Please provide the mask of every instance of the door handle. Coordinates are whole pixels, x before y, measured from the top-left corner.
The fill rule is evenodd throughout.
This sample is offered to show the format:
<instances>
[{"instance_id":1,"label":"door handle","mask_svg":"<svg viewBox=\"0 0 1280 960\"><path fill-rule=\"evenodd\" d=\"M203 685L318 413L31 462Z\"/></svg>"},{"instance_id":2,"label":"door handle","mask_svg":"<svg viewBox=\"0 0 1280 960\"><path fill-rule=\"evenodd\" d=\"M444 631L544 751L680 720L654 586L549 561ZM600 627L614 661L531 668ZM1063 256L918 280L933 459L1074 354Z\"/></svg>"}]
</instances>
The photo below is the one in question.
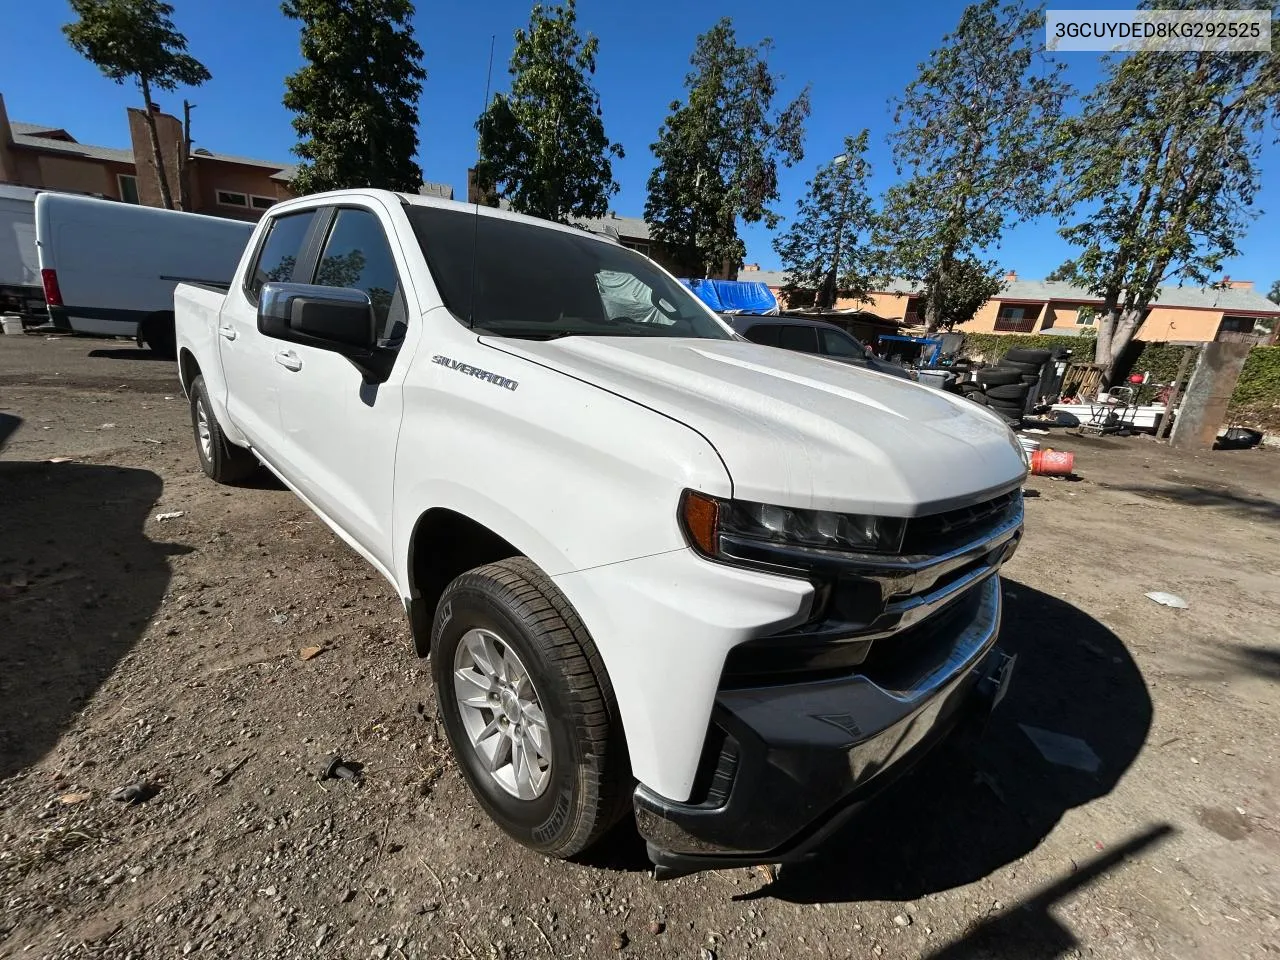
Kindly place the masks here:
<instances>
[{"instance_id":1,"label":"door handle","mask_svg":"<svg viewBox=\"0 0 1280 960\"><path fill-rule=\"evenodd\" d=\"M274 358L275 362L286 369L296 372L302 369L302 361L296 354L291 351L281 351L274 354Z\"/></svg>"},{"instance_id":2,"label":"door handle","mask_svg":"<svg viewBox=\"0 0 1280 960\"><path fill-rule=\"evenodd\" d=\"M227 325L223 325L219 327L219 334L228 341L232 341L236 339L238 335L236 330L234 327Z\"/></svg>"}]
</instances>

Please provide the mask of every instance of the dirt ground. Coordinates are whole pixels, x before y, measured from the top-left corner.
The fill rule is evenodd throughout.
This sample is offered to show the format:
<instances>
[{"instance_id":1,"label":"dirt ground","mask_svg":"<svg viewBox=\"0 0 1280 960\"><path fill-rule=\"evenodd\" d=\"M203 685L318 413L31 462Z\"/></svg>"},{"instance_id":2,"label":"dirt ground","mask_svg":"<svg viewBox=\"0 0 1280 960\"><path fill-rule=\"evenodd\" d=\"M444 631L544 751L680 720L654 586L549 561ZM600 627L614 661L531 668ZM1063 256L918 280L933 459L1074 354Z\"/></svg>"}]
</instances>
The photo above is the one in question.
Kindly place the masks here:
<instances>
[{"instance_id":1,"label":"dirt ground","mask_svg":"<svg viewBox=\"0 0 1280 960\"><path fill-rule=\"evenodd\" d=\"M549 861L508 841L473 804L443 742L426 664L415 658L393 590L276 483L221 489L200 475L174 367L124 342L0 337L0 412L22 420L10 436L0 415L0 956L150 958L186 956L408 958L632 957L1259 958L1280 955L1280 452L1262 450L1184 457L1149 439L1053 439L1077 454L1079 481L1029 480L1025 544L1007 568L1005 645L1020 656L1013 686L975 755L937 754L873 807L814 864L785 870L776 881L746 869L655 883L634 832L620 828L585 865ZM365 765L363 784L316 780L324 759L334 751ZM1041 754L1047 732L1081 740L1066 766ZM138 780L159 790L137 806L110 800L112 790ZM1170 609L1143 597L1154 589L1180 594L1190 609Z\"/></svg>"}]
</instances>

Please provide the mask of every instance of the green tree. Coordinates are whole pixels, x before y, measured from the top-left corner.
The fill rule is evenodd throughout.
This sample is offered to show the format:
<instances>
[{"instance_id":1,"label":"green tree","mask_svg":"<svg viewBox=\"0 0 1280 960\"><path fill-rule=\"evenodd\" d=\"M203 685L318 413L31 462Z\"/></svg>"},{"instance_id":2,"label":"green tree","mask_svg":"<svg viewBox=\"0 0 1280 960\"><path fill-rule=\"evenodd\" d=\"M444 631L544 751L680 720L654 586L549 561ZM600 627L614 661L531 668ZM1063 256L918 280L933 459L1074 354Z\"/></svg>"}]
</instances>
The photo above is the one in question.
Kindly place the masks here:
<instances>
[{"instance_id":1,"label":"green tree","mask_svg":"<svg viewBox=\"0 0 1280 960\"><path fill-rule=\"evenodd\" d=\"M981 0L966 7L957 27L929 57L895 106L896 131L889 137L898 171L907 178L885 192L879 238L894 273L924 286L926 327L932 331L943 321L943 307L960 261L977 261L996 244L1009 224L1042 212L1053 168L1048 148L1069 88L1060 76L1062 65L1049 62L1044 54L1043 12L1026 9L1019 0L1001 5L1000 0ZM986 273L995 280L995 264L985 263Z\"/></svg>"},{"instance_id":2,"label":"green tree","mask_svg":"<svg viewBox=\"0 0 1280 960\"><path fill-rule=\"evenodd\" d=\"M476 168L477 184L508 199L513 210L564 223L572 216L597 217L607 214L609 197L620 189L613 179L611 157L623 157L622 146L608 142L601 117L600 97L588 78L595 72L598 38L588 35L585 39L577 32L575 0L566 0L565 5L548 8L534 5L527 30L517 29L509 71L513 78L510 94L497 94L477 122L480 158Z\"/></svg>"},{"instance_id":3,"label":"green tree","mask_svg":"<svg viewBox=\"0 0 1280 960\"><path fill-rule=\"evenodd\" d=\"M1267 297L1274 303L1280 304L1280 280L1273 281L1273 283Z\"/></svg>"},{"instance_id":4,"label":"green tree","mask_svg":"<svg viewBox=\"0 0 1280 960\"><path fill-rule=\"evenodd\" d=\"M938 303L939 325L949 327L969 321L981 306L1001 291L1004 286L1003 277L992 273L991 265L974 257L964 257L953 261L948 270L947 283L936 291L940 296Z\"/></svg>"},{"instance_id":5,"label":"green tree","mask_svg":"<svg viewBox=\"0 0 1280 960\"><path fill-rule=\"evenodd\" d=\"M1073 262L1069 261L1051 271L1045 278L1046 281L1068 282L1072 281L1074 266Z\"/></svg>"},{"instance_id":6,"label":"green tree","mask_svg":"<svg viewBox=\"0 0 1280 960\"><path fill-rule=\"evenodd\" d=\"M1254 213L1251 206L1258 187L1258 157L1266 132L1266 120L1280 116L1280 57L1275 56L1280 27L1273 18L1273 53L1137 53L1108 59L1106 76L1084 100L1082 112L1061 127L1064 179L1056 201L1066 223L1060 233L1080 250L1068 268L1071 278L1104 301L1098 313L1096 358L1108 383L1115 363L1130 343L1161 284L1175 280L1203 285L1238 251L1237 242ZM1219 6L1245 8L1242 0L1223 1ZM1089 212L1071 219L1081 207Z\"/></svg>"},{"instance_id":7,"label":"green tree","mask_svg":"<svg viewBox=\"0 0 1280 960\"><path fill-rule=\"evenodd\" d=\"M296 114L292 124L300 139L293 151L302 159L291 185L298 195L352 187L370 187L415 193L422 183L422 173L414 159L417 149L418 102L426 73L421 65L422 49L415 40L411 20L415 8L409 0L283 0L283 14L301 23L301 53L307 64L285 79L284 106Z\"/></svg>"},{"instance_id":8,"label":"green tree","mask_svg":"<svg viewBox=\"0 0 1280 960\"><path fill-rule=\"evenodd\" d=\"M657 163L648 180L645 216L651 226L651 235L683 269L701 276L733 275L745 257L745 247L737 233L738 219L776 226L780 218L767 207L778 198L778 163L789 166L803 159L803 126L810 110L808 88L779 111L772 107L781 77L771 72L766 61L772 42L765 40L755 46L739 46L731 20L726 17L697 39L685 80L686 102L674 101L652 147Z\"/></svg>"},{"instance_id":9,"label":"green tree","mask_svg":"<svg viewBox=\"0 0 1280 960\"><path fill-rule=\"evenodd\" d=\"M774 240L774 248L780 257L788 280L783 292L790 303L803 291L816 291L815 306L820 310L832 310L839 291L862 302L875 282L875 268L869 244L870 233L874 222L874 209L866 186L872 170L865 157L869 132L864 129L859 135L845 137L842 154L819 167L812 180L807 182L807 192L798 202L795 216L787 230Z\"/></svg>"},{"instance_id":10,"label":"green tree","mask_svg":"<svg viewBox=\"0 0 1280 960\"><path fill-rule=\"evenodd\" d=\"M137 83L142 94L144 111L163 207L173 209L174 205L151 104L152 90L172 91L179 85L198 86L209 80L211 75L205 66L187 52L187 39L172 23L173 6L160 0L70 0L71 7L78 20L61 28L73 48L119 85L130 79Z\"/></svg>"}]
</instances>

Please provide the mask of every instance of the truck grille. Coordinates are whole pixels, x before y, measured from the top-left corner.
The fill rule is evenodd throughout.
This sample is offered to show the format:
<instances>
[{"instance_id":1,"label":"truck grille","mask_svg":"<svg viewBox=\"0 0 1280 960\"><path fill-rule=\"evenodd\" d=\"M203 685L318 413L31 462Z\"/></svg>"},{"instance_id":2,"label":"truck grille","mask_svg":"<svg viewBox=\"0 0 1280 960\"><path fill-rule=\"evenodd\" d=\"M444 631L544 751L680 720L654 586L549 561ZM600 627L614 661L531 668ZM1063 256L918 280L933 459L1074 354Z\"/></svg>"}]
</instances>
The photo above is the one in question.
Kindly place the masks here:
<instances>
[{"instance_id":1,"label":"truck grille","mask_svg":"<svg viewBox=\"0 0 1280 960\"><path fill-rule=\"evenodd\" d=\"M721 684L726 689L860 673L890 689L899 686L902 677L922 675L915 667L946 654L948 645L974 616L980 585L992 578L1017 547L1023 519L1021 491L1016 490L970 506L909 520L902 550L894 555L813 554L773 556L774 565L804 571L816 587L812 619L799 627L740 645L729 652Z\"/></svg>"}]
</instances>

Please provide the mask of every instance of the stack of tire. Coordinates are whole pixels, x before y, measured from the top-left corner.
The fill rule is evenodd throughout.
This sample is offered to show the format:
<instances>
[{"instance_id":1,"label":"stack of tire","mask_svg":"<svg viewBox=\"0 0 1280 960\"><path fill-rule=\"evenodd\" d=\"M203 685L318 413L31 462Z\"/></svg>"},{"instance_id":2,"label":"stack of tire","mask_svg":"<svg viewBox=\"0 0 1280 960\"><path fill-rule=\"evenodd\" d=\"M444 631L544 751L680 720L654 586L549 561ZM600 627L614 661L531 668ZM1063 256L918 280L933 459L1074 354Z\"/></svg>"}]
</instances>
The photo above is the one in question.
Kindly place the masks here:
<instances>
[{"instance_id":1,"label":"stack of tire","mask_svg":"<svg viewBox=\"0 0 1280 960\"><path fill-rule=\"evenodd\" d=\"M1028 395L1040 382L1042 368L1052 355L1049 350L1013 348L1008 351L996 366L979 370L976 375L976 383L963 384L962 391L969 399L987 406L1009 422L1020 421L1028 407Z\"/></svg>"}]
</instances>

